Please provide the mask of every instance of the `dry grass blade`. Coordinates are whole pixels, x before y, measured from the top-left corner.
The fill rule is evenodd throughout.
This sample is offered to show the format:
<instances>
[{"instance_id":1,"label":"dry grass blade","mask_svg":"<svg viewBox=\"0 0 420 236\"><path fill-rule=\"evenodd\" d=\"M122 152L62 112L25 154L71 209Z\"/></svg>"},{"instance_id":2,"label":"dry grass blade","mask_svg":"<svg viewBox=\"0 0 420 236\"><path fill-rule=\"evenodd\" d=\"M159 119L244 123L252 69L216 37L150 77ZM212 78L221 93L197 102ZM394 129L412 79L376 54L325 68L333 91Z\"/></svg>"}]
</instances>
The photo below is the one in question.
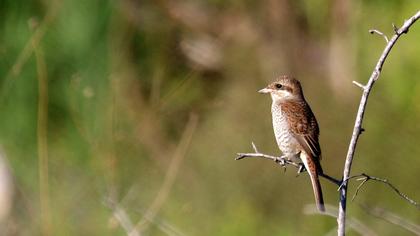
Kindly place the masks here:
<instances>
[{"instance_id":1,"label":"dry grass blade","mask_svg":"<svg viewBox=\"0 0 420 236\"><path fill-rule=\"evenodd\" d=\"M195 131L198 121L197 115L192 114L186 127L183 133L180 141L170 164L163 183L156 197L150 206L147 210L142 219L135 225L134 229L141 233L146 230L150 222L153 222L153 219L157 214L165 202L174 183L181 163L185 156L192 139L193 134ZM130 233L129 235L135 235Z\"/></svg>"},{"instance_id":2,"label":"dry grass blade","mask_svg":"<svg viewBox=\"0 0 420 236\"><path fill-rule=\"evenodd\" d=\"M380 218L388 222L401 227L415 234L416 235L420 235L420 225L416 224L401 217L397 215L382 208L377 207L371 208L364 205L360 206L369 214L378 218Z\"/></svg>"},{"instance_id":3,"label":"dry grass blade","mask_svg":"<svg viewBox=\"0 0 420 236\"><path fill-rule=\"evenodd\" d=\"M134 226L130 218L127 213L119 204L114 202L110 198L105 200L105 205L111 209L112 209L114 219L118 221L119 225L123 228L127 235L138 236L142 235L138 232L138 231L134 229Z\"/></svg>"},{"instance_id":4,"label":"dry grass blade","mask_svg":"<svg viewBox=\"0 0 420 236\"><path fill-rule=\"evenodd\" d=\"M38 76L37 74L39 92L38 97L38 111L37 130L38 152L39 189L40 195L41 226L43 235L52 235L51 228L50 203L49 194L49 178L48 155L48 140L47 136L48 120L48 90L47 69L43 52L39 46L33 45L35 53L37 70Z\"/></svg>"},{"instance_id":5,"label":"dry grass blade","mask_svg":"<svg viewBox=\"0 0 420 236\"><path fill-rule=\"evenodd\" d=\"M322 213L319 212L315 204L309 204L305 206L303 210L304 214L314 215L319 214L329 216L335 218L337 218L338 214L338 209L337 207L326 204L325 207L326 207L326 211ZM355 231L361 235L372 236L378 235L374 232L366 225L362 222L353 217L347 220L347 222L348 226Z\"/></svg>"},{"instance_id":6,"label":"dry grass blade","mask_svg":"<svg viewBox=\"0 0 420 236\"><path fill-rule=\"evenodd\" d=\"M48 10L42 22L35 28L34 32L31 37L26 44L13 65L4 79L2 87L0 91L0 105L7 96L8 92L9 91L14 77L15 77L20 73L22 68L28 60L32 54L35 49L37 48L45 34L50 24L53 22L57 15L59 8L61 4L61 1L53 1Z\"/></svg>"}]
</instances>

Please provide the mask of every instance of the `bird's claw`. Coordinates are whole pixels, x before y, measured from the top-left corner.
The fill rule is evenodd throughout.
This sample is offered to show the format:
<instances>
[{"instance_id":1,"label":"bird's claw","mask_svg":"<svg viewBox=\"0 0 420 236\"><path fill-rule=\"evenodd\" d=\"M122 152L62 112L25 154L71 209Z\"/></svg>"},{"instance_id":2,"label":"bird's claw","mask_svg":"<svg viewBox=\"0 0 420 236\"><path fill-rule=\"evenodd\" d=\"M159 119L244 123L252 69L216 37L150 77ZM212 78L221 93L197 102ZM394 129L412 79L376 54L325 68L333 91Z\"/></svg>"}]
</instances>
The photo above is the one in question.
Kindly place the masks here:
<instances>
[{"instance_id":1,"label":"bird's claw","mask_svg":"<svg viewBox=\"0 0 420 236\"><path fill-rule=\"evenodd\" d=\"M284 167L286 164L284 159L282 158L277 158L275 161L275 162Z\"/></svg>"},{"instance_id":2,"label":"bird's claw","mask_svg":"<svg viewBox=\"0 0 420 236\"><path fill-rule=\"evenodd\" d=\"M306 169L304 165L302 164L304 163L299 163L299 167L297 172L297 176L299 176L299 174L306 171Z\"/></svg>"}]
</instances>

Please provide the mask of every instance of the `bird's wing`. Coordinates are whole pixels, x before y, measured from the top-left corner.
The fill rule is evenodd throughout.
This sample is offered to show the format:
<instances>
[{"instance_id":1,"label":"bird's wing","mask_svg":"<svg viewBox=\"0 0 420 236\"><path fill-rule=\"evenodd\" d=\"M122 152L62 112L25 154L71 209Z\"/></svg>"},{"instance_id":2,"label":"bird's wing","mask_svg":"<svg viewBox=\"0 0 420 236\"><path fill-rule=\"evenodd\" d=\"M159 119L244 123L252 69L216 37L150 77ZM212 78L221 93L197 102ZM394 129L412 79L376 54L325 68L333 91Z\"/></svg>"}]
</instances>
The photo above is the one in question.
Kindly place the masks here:
<instances>
[{"instance_id":1,"label":"bird's wing","mask_svg":"<svg viewBox=\"0 0 420 236\"><path fill-rule=\"evenodd\" d=\"M306 153L310 154L317 159L321 159L321 151L319 143L319 130L318 125L316 119L311 110L308 104L304 101L298 101L294 102L289 102L281 104L281 108L283 113L284 113L290 127L290 129L296 139L305 151Z\"/></svg>"}]
</instances>

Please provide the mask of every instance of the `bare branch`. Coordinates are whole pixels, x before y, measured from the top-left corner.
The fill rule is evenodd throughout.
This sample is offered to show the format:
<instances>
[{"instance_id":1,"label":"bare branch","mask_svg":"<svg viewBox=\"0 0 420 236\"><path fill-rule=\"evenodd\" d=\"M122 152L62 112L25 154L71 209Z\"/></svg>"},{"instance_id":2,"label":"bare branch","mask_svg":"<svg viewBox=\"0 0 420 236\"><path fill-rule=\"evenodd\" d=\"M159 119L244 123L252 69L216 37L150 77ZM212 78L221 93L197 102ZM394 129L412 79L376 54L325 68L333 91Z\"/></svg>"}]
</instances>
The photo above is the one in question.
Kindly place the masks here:
<instances>
[{"instance_id":1,"label":"bare branch","mask_svg":"<svg viewBox=\"0 0 420 236\"><path fill-rule=\"evenodd\" d=\"M333 183L337 185L338 186L340 186L342 182L342 181L328 175L324 173L320 173L319 176L323 177Z\"/></svg>"},{"instance_id":2,"label":"bare branch","mask_svg":"<svg viewBox=\"0 0 420 236\"><path fill-rule=\"evenodd\" d=\"M343 175L343 185L340 190L340 195L339 214L337 219L338 225L338 236L344 236L345 234L346 203L347 201L347 181L350 175L351 168L356 147L358 139L361 133L362 127L362 123L367 103L367 99L374 84L379 77L381 71L384 63L392 48L402 34L407 33L410 26L414 24L420 17L420 11L418 11L412 17L404 22L403 26L399 30L394 24L394 31L395 33L392 37L388 42L379 59L375 67L363 92L359 106L351 139L346 157Z\"/></svg>"},{"instance_id":3,"label":"bare branch","mask_svg":"<svg viewBox=\"0 0 420 236\"><path fill-rule=\"evenodd\" d=\"M370 180L371 180L383 183L387 185L392 189L402 198L408 202L413 205L419 210L420 210L420 204L407 196L407 195L403 193L386 179L380 178L373 176L368 175L364 173L361 174L357 175L356 175L349 178L349 179L353 178L358 178L357 181L362 181L358 186L355 193L352 198L352 202L353 201L364 184ZM362 177L360 178L357 177Z\"/></svg>"},{"instance_id":4,"label":"bare branch","mask_svg":"<svg viewBox=\"0 0 420 236\"><path fill-rule=\"evenodd\" d=\"M364 205L360 206L369 214L393 224L401 227L417 235L420 235L420 225L418 225L399 216L382 208L377 207L373 208L370 208Z\"/></svg>"},{"instance_id":5,"label":"bare branch","mask_svg":"<svg viewBox=\"0 0 420 236\"><path fill-rule=\"evenodd\" d=\"M237 153L237 158L236 156L235 160L239 160L245 158L256 157L273 160L274 161L283 167L286 167L286 165L291 165L299 169L302 168L302 164L294 162L282 156L279 157L265 154L258 152L258 150L254 143L252 141L252 146L255 152L256 153ZM330 176L329 175L324 173L320 173L319 176L323 177L333 183L339 186L341 185L342 181Z\"/></svg>"},{"instance_id":6,"label":"bare branch","mask_svg":"<svg viewBox=\"0 0 420 236\"><path fill-rule=\"evenodd\" d=\"M370 29L369 32L369 33L373 34L375 33L379 35L383 36L387 44L389 42L388 38L385 34L378 30L374 29Z\"/></svg>"},{"instance_id":7,"label":"bare branch","mask_svg":"<svg viewBox=\"0 0 420 236\"><path fill-rule=\"evenodd\" d=\"M237 153L237 158L236 156L235 160L238 160L249 157L258 157L272 160L279 164L283 167L287 166L285 165L290 165L294 166L298 168L300 167L300 164L289 160L286 158L282 156L279 157L265 154L259 152L255 144L252 141L252 146L254 150L254 153Z\"/></svg>"},{"instance_id":8,"label":"bare branch","mask_svg":"<svg viewBox=\"0 0 420 236\"><path fill-rule=\"evenodd\" d=\"M360 189L360 188L371 178L367 177L366 178L358 179L358 181L362 180L362 181L358 186L356 189L356 190L353 196L351 201L354 201L355 197L357 196Z\"/></svg>"}]
</instances>

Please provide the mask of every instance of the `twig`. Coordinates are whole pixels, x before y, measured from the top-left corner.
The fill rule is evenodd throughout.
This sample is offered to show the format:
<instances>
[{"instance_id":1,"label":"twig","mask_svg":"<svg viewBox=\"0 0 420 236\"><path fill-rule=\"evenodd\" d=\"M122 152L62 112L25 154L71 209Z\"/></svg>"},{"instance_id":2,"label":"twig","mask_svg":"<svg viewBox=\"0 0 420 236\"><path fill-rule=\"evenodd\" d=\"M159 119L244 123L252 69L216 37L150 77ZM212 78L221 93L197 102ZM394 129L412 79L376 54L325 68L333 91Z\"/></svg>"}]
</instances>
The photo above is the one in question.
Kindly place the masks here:
<instances>
[{"instance_id":1,"label":"twig","mask_svg":"<svg viewBox=\"0 0 420 236\"><path fill-rule=\"evenodd\" d=\"M369 29L369 33L373 34L375 33L379 35L383 36L387 44L389 42L388 38L385 34L380 31L375 29L371 29L370 31Z\"/></svg>"},{"instance_id":2,"label":"twig","mask_svg":"<svg viewBox=\"0 0 420 236\"><path fill-rule=\"evenodd\" d=\"M420 235L420 225L418 225L399 216L382 208L377 207L373 208L368 207L365 205L361 205L362 209L363 209L369 214L382 219L388 222L401 227L417 235Z\"/></svg>"},{"instance_id":3,"label":"twig","mask_svg":"<svg viewBox=\"0 0 420 236\"><path fill-rule=\"evenodd\" d=\"M343 185L340 189L340 197L339 212L337 220L338 226L338 236L345 236L346 201L347 203L347 181L350 175L351 167L353 160L354 155L357 142L362 130L362 123L367 103L367 99L374 84L379 77L381 71L384 63L392 48L401 35L408 32L408 30L420 17L420 11L417 11L410 19L406 20L402 27L399 29L394 26L394 31L395 33L392 37L388 42L379 59L371 75L367 84L363 89L363 94L361 98L350 143L346 158L343 174L343 180Z\"/></svg>"},{"instance_id":4,"label":"twig","mask_svg":"<svg viewBox=\"0 0 420 236\"><path fill-rule=\"evenodd\" d=\"M340 186L342 183L342 181L328 175L324 173L320 173L319 176L323 177L333 183L337 185L338 186Z\"/></svg>"},{"instance_id":5,"label":"twig","mask_svg":"<svg viewBox=\"0 0 420 236\"><path fill-rule=\"evenodd\" d=\"M354 178L359 178L356 180L361 181L362 181L358 186L355 193L352 198L352 202L354 200L357 195L364 184L370 180L377 181L383 183L387 185L391 188L402 198L408 202L413 205L418 209L420 210L420 204L414 200L410 198L405 194L400 191L399 189L389 182L389 180L368 175L364 173L358 175L356 175L349 178L348 180ZM362 177L360 178L357 177Z\"/></svg>"},{"instance_id":6,"label":"twig","mask_svg":"<svg viewBox=\"0 0 420 236\"><path fill-rule=\"evenodd\" d=\"M353 81L353 85L354 84L359 87L363 90L365 90L365 86L358 82L357 81Z\"/></svg>"},{"instance_id":7,"label":"twig","mask_svg":"<svg viewBox=\"0 0 420 236\"><path fill-rule=\"evenodd\" d=\"M282 156L279 157L265 154L259 152L255 144L253 142L251 143L254 150L254 153L237 153L237 158L236 156L235 160L238 160L249 157L258 157L263 158L270 159L281 165L282 167L286 167L286 165L290 165L294 166L298 168L300 167L300 163L296 163Z\"/></svg>"},{"instance_id":8,"label":"twig","mask_svg":"<svg viewBox=\"0 0 420 236\"><path fill-rule=\"evenodd\" d=\"M252 146L254 150L254 153L237 153L237 158L236 156L235 160L239 160L245 158L257 157L267 159L273 160L274 161L280 165L285 168L287 164L288 165L291 165L299 169L303 166L299 163L294 162L288 159L283 156L277 157L279 156L274 156L261 153L258 150L254 143L252 141ZM339 186L341 185L342 181L339 180L324 173L320 173L319 176L323 177L333 183Z\"/></svg>"}]
</instances>

